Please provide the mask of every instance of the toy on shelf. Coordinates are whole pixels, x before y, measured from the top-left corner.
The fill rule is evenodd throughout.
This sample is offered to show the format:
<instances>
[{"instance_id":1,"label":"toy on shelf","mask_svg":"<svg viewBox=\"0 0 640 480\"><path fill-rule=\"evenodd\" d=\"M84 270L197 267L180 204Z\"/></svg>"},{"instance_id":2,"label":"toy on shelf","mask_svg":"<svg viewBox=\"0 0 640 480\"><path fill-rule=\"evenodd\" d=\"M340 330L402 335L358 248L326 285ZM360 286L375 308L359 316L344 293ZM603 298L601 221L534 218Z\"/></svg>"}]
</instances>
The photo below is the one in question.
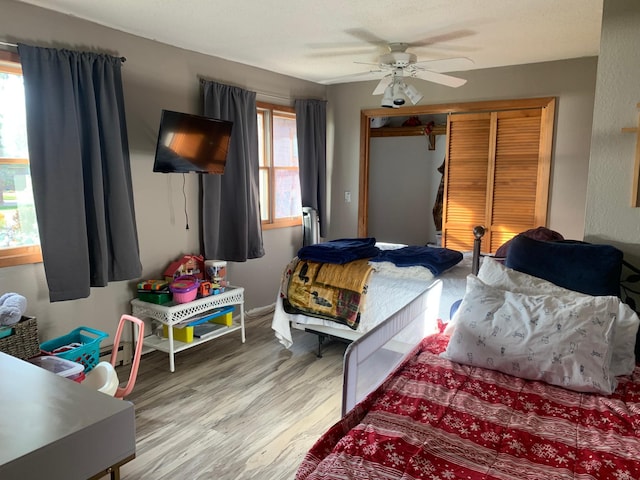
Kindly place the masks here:
<instances>
[{"instance_id":1,"label":"toy on shelf","mask_svg":"<svg viewBox=\"0 0 640 480\"><path fill-rule=\"evenodd\" d=\"M176 278L170 285L170 289L173 295L173 300L177 303L187 303L194 300L197 296L200 283L199 279L192 275L186 275Z\"/></svg>"},{"instance_id":2,"label":"toy on shelf","mask_svg":"<svg viewBox=\"0 0 640 480\"><path fill-rule=\"evenodd\" d=\"M167 303L171 301L172 295L169 289L169 281L153 279L151 280L146 280L142 281L137 284L137 294L138 298L144 301L152 303L161 304Z\"/></svg>"},{"instance_id":3,"label":"toy on shelf","mask_svg":"<svg viewBox=\"0 0 640 480\"><path fill-rule=\"evenodd\" d=\"M191 275L200 280L205 280L204 271L205 269L204 264L204 259L202 256L194 255L185 255L173 262L168 266L164 273L165 280L170 283L181 276L187 275Z\"/></svg>"},{"instance_id":4,"label":"toy on shelf","mask_svg":"<svg viewBox=\"0 0 640 480\"><path fill-rule=\"evenodd\" d=\"M212 293L212 286L211 282L207 281L202 281L199 286L198 290L198 294L202 297L211 295Z\"/></svg>"},{"instance_id":5,"label":"toy on shelf","mask_svg":"<svg viewBox=\"0 0 640 480\"><path fill-rule=\"evenodd\" d=\"M207 260L203 263L205 264L205 269L208 280L210 280L214 286L214 290L216 287L219 289L219 293L225 291L225 287L230 286L227 277L227 262L219 260Z\"/></svg>"},{"instance_id":6,"label":"toy on shelf","mask_svg":"<svg viewBox=\"0 0 640 480\"><path fill-rule=\"evenodd\" d=\"M157 280L151 279L153 280L146 280L142 281L137 284L137 289L145 291L155 291L166 290L170 283L165 280Z\"/></svg>"}]
</instances>

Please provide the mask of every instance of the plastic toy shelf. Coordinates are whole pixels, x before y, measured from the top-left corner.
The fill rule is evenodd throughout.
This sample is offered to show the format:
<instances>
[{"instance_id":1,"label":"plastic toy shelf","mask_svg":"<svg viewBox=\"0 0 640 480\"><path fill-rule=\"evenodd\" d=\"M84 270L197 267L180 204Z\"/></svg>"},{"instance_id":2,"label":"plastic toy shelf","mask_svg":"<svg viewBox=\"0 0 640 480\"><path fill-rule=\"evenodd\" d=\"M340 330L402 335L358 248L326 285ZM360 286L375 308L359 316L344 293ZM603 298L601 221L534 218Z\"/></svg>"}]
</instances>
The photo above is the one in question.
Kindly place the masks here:
<instances>
[{"instance_id":1,"label":"plastic toy shelf","mask_svg":"<svg viewBox=\"0 0 640 480\"><path fill-rule=\"evenodd\" d=\"M179 352L230 333L240 330L242 342L245 343L244 304L244 287L227 287L225 292L209 296L185 303L179 304L172 302L165 304L157 304L135 299L131 301L133 316L152 319L168 327L168 338L159 338L153 335L145 338L145 346L168 353L171 373L175 371L174 354ZM235 318L231 326L221 328L206 337L195 339L191 342L187 343L174 340L173 330L172 326L185 321L200 314L228 305L239 305L240 315L239 324Z\"/></svg>"}]
</instances>

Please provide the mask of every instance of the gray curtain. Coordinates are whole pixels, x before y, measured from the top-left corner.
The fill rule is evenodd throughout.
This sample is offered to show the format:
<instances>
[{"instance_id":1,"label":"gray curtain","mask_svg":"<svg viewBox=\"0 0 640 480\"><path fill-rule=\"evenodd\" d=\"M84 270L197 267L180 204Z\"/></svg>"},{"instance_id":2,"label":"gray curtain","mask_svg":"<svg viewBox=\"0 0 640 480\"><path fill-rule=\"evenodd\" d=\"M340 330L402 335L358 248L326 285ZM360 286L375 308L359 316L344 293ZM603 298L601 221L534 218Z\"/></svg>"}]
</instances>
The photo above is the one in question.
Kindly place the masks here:
<instances>
[{"instance_id":1,"label":"gray curtain","mask_svg":"<svg viewBox=\"0 0 640 480\"><path fill-rule=\"evenodd\" d=\"M18 48L24 76L29 151L33 189L46 277L51 302L89 297L91 287L106 286L108 282L138 278L141 274L130 170L130 164L121 77L121 59L107 55L36 47L20 44Z\"/></svg>"},{"instance_id":2,"label":"gray curtain","mask_svg":"<svg viewBox=\"0 0 640 480\"><path fill-rule=\"evenodd\" d=\"M206 258L240 262L264 256L260 211L258 139L257 122L256 94L246 90L202 79L201 84L203 94L204 116L231 121L233 125L225 171L223 175L201 174L201 226L203 251Z\"/></svg>"},{"instance_id":3,"label":"gray curtain","mask_svg":"<svg viewBox=\"0 0 640 480\"><path fill-rule=\"evenodd\" d=\"M325 237L326 221L326 101L320 100L295 100L295 106L301 193L302 206L314 208L318 213L321 237Z\"/></svg>"}]
</instances>

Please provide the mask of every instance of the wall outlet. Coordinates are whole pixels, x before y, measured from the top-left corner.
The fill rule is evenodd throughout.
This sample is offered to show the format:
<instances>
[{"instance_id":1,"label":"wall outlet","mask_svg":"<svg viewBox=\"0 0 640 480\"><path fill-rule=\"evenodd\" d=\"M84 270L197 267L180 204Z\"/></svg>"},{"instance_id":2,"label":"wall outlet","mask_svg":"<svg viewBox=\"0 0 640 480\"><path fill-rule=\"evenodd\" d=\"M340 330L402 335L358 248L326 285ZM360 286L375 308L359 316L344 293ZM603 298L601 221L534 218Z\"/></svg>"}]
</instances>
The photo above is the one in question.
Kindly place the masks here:
<instances>
[{"instance_id":1,"label":"wall outlet","mask_svg":"<svg viewBox=\"0 0 640 480\"><path fill-rule=\"evenodd\" d=\"M349 191L345 191L344 194L344 199L345 203L350 203L351 201L351 192Z\"/></svg>"}]
</instances>

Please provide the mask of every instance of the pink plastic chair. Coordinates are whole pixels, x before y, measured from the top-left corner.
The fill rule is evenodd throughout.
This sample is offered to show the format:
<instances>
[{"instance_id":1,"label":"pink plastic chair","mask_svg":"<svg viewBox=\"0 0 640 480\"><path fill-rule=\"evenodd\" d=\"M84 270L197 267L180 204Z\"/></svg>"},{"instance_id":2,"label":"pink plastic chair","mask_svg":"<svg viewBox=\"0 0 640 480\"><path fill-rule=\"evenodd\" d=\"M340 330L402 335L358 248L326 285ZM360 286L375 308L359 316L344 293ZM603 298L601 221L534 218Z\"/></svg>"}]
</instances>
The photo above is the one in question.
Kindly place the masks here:
<instances>
[{"instance_id":1,"label":"pink plastic chair","mask_svg":"<svg viewBox=\"0 0 640 480\"><path fill-rule=\"evenodd\" d=\"M144 322L138 318L127 314L123 314L120 319L114 339L113 348L110 361L111 365L115 368L117 360L117 356L121 337L126 321L128 321L138 325L138 331L137 340L135 343L135 350L132 361L131 368L128 380L124 387L118 387L113 397L122 398L130 394L134 387L137 376L140 360L143 345L144 333Z\"/></svg>"}]
</instances>

